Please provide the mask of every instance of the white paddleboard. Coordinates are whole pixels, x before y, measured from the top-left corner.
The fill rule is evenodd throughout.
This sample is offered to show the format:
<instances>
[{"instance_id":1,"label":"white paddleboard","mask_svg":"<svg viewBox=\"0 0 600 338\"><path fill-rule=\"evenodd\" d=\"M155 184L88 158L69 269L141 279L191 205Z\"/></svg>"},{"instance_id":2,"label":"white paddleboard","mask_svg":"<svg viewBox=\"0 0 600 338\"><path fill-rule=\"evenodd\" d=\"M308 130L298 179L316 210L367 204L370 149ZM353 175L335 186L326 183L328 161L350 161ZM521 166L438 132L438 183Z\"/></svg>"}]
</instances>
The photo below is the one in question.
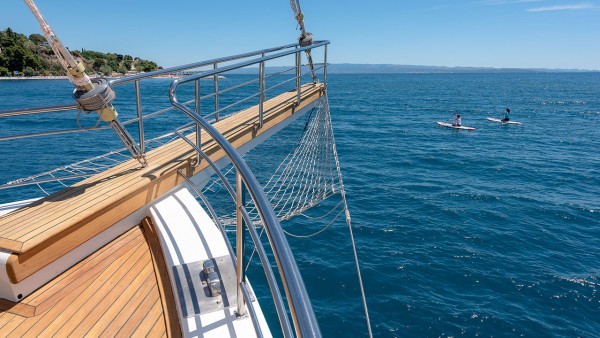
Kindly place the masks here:
<instances>
[{"instance_id":1,"label":"white paddleboard","mask_svg":"<svg viewBox=\"0 0 600 338\"><path fill-rule=\"evenodd\" d=\"M519 125L523 123L519 122L513 121L502 121L501 119L493 118L487 118L487 120L494 122L496 122L504 124L515 124Z\"/></svg>"},{"instance_id":2,"label":"white paddleboard","mask_svg":"<svg viewBox=\"0 0 600 338\"><path fill-rule=\"evenodd\" d=\"M437 124L441 126L446 127L463 130L475 130L475 128L471 127L464 126L460 126L452 125L451 123L441 122L437 122Z\"/></svg>"}]
</instances>

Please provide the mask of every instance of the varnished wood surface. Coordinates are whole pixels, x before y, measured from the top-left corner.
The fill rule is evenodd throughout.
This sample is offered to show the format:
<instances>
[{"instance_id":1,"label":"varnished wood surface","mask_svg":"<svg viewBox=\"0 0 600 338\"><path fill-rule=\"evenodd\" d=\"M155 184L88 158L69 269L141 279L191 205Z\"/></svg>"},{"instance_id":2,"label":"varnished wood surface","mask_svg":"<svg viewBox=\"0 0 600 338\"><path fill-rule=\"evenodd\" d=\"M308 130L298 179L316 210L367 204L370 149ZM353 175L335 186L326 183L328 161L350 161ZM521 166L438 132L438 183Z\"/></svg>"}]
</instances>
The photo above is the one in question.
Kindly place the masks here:
<instances>
[{"instance_id":1,"label":"varnished wood surface","mask_svg":"<svg viewBox=\"0 0 600 338\"><path fill-rule=\"evenodd\" d=\"M77 264L21 301L19 305L33 308L32 312L0 310L0 337L77 336L181 336L180 328L169 324L165 314L174 311L174 302L164 305L159 281L162 277L156 274L150 247L145 237L152 237L151 233L144 234L141 226L136 226L98 251Z\"/></svg>"},{"instance_id":2,"label":"varnished wood surface","mask_svg":"<svg viewBox=\"0 0 600 338\"><path fill-rule=\"evenodd\" d=\"M182 179L176 170L181 169L189 176L202 170L208 165L205 160L196 168L191 168L190 163L195 157L191 147L182 140L176 140L147 153L148 167L140 169L138 161L131 160L87 179L71 187L56 193L25 207L0 217L0 249L15 253L8 260L7 269L11 282L17 283L130 214L157 198L178 184L182 183ZM264 107L264 127L256 131L255 127L258 123L258 107L252 107L216 123L215 126L237 149L287 118L296 111L318 99L323 93L323 84L307 84L302 87L302 98L300 106L296 105L296 92L287 92L265 102ZM202 132L202 149L215 161L223 157L224 153L206 132ZM189 137L195 139L194 134Z\"/></svg>"}]
</instances>

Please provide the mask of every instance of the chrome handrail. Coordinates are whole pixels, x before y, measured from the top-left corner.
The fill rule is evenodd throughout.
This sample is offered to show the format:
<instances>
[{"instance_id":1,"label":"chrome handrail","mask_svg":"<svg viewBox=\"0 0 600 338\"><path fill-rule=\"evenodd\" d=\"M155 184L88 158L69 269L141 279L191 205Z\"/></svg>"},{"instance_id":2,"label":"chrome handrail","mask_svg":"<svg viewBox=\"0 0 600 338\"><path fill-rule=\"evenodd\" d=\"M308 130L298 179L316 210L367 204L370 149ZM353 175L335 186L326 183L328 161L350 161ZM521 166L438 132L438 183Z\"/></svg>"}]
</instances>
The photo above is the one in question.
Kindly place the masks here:
<instances>
[{"instance_id":1,"label":"chrome handrail","mask_svg":"<svg viewBox=\"0 0 600 338\"><path fill-rule=\"evenodd\" d=\"M116 79L110 81L111 85L116 85L154 77L162 75L170 74L186 70L207 66L217 63L221 63L233 61L280 50L288 49L297 46L297 44L290 44L271 48L240 54L214 59L178 66L168 68L134 75L122 78Z\"/></svg>"},{"instance_id":2,"label":"chrome handrail","mask_svg":"<svg viewBox=\"0 0 600 338\"><path fill-rule=\"evenodd\" d=\"M285 337L292 337L292 330L287 317L286 311L280 291L273 272L270 268L268 269L265 268L264 270L268 285L273 296L273 300L279 317L283 332ZM182 134L177 131L175 133L192 147L200 156L206 160L225 187L232 199L235 201L237 194L231 184L220 171L214 162L199 148L195 144ZM260 238L254 226L246 226L256 246L257 253L263 267L271 267L270 262L267 254L264 248L260 243ZM219 221L214 210L210 204L192 183L180 171L180 173L191 186L193 190L197 193L209 210L215 222L218 222L218 227L221 232L223 237L227 240L224 226ZM242 207L242 216L247 225L254 225L246 209ZM227 243L228 248L233 258L234 265L238 267L238 261L228 240ZM249 309L254 306L249 302Z\"/></svg>"},{"instance_id":3,"label":"chrome handrail","mask_svg":"<svg viewBox=\"0 0 600 338\"><path fill-rule=\"evenodd\" d=\"M325 46L325 56L329 41L317 41L311 46L299 48L297 44L291 44L240 54L198 62L180 66L172 67L154 71L109 80L110 86L118 86L127 83L133 82L138 83L139 81L148 79L167 74L171 74L183 71L247 58L259 55L261 55L260 59L255 59L235 64L235 67L227 66L219 68L215 67L210 71L203 71L187 77L192 77L196 80L205 77L210 77L222 73L267 61L296 53L299 57L300 52ZM0 118L12 117L16 116L45 113L53 113L61 111L76 110L80 107L75 103L61 105L7 110L0 110ZM25 138L95 131L110 129L109 125L92 128L67 129L36 133L32 133L0 137L0 141L6 141ZM174 109L172 107L141 116L141 112L138 112L138 117L121 122L124 125L138 123L138 127L140 140L144 139L143 129L144 131L143 121L147 119ZM207 97L217 96L235 88L229 88L219 91L218 88L218 83L215 77L215 93ZM299 80L302 74L300 69L302 65L297 62L294 68L297 68L296 78ZM219 120L218 113L226 109L219 109L217 104L218 98L215 105L215 110L216 120ZM291 48L292 51L282 52L277 54L265 55L265 54L279 51ZM136 100L140 99L139 92L136 92ZM192 104L194 100L186 102L186 104ZM327 77L324 71L324 82ZM260 80L254 80L251 82L256 82Z\"/></svg>"},{"instance_id":4,"label":"chrome handrail","mask_svg":"<svg viewBox=\"0 0 600 338\"><path fill-rule=\"evenodd\" d=\"M144 120L157 115L175 110L181 111L193 121L185 126L197 126L197 137L203 128L224 151L236 170L242 183L253 200L266 231L278 267L281 282L287 295L288 307L287 311L265 250L247 212L243 206L236 210L244 221L258 252L275 304L284 336L289 337L293 335L287 312L289 310L296 334L300 337L321 337L320 330L308 295L294 258L278 219L264 192L248 166L234 147L212 125L208 118L219 121L219 114L258 96L260 107L266 98L267 92L295 80L298 104L300 104L300 88L302 73L301 53L321 47L326 51L329 41L318 41L308 47L300 47L297 43L216 59L110 80L110 85L114 86L134 82L137 117L123 122L124 125L139 123L139 140L144 143ZM173 81L169 89L171 107L150 113L143 113L139 81L162 75L212 65L213 69L203 71ZM230 71L259 64L259 75L258 79L230 88L219 89L217 76ZM219 108L219 95L228 92L241 86L259 82L259 92ZM30 108L0 112L0 118L5 117L79 109L76 104L38 108ZM278 73L265 75L265 62L295 54L295 66ZM180 102L176 96L178 86L194 81L196 85L195 99ZM77 132L89 132L89 129L70 129L5 137L0 137L0 141L19 138ZM214 82L214 93L203 96L199 95L199 79L213 76ZM286 73L294 69L296 71L292 78L268 87L264 83L270 77ZM199 160L208 158L201 150L201 141L198 137L192 142L178 132L181 127L174 133L186 140L197 151ZM208 98L215 98L214 111L206 114L200 114L200 102ZM243 299L247 299L243 278L238 284ZM248 58L253 58L218 68L218 64ZM326 79L326 67L323 65L324 79ZM99 127L92 130L103 130L109 127ZM241 256L237 262L244 262ZM55 181L65 180L64 176ZM263 116L261 109L259 119ZM208 162L214 168L214 163Z\"/></svg>"},{"instance_id":5,"label":"chrome handrail","mask_svg":"<svg viewBox=\"0 0 600 338\"><path fill-rule=\"evenodd\" d=\"M221 73L256 64L261 65L260 70L266 61L294 54L298 56L301 52L321 46L326 46L329 41L320 41L308 47L297 47L293 50L279 53L254 59L188 76L173 81L170 87L169 94L172 105L184 113L195 123L207 132L212 138L223 150L237 171L238 191L235 195L239 198L240 187L245 186L255 205L270 242L288 300L289 308L297 336L302 337L317 337L321 336L319 327L307 291L284 233L277 217L269 201L253 173L239 153L216 128L197 112L191 109L177 99L177 90L180 85L198 80L203 77L217 76ZM244 214L245 209L241 206L236 212L239 220L240 214ZM243 244L239 240L241 224L238 220L238 247ZM264 81L264 71L259 71L259 81ZM200 153L202 144L198 143L194 148ZM237 257L239 275L239 264L243 261L243 257ZM260 96L264 95L264 84L260 89ZM302 67L297 61L297 68ZM238 255L243 252L238 249ZM260 240L256 245L261 246ZM296 74L300 74L299 68Z\"/></svg>"}]
</instances>

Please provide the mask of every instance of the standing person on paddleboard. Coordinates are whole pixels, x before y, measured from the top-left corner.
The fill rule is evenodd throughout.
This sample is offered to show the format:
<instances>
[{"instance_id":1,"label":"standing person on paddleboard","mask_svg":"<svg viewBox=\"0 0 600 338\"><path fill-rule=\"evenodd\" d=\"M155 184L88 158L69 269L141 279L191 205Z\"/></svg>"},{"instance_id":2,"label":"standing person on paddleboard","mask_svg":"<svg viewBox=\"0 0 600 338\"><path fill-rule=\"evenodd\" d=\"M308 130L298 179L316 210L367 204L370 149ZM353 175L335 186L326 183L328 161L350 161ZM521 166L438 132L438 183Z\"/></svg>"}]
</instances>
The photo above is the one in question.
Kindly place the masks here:
<instances>
[{"instance_id":1,"label":"standing person on paddleboard","mask_svg":"<svg viewBox=\"0 0 600 338\"><path fill-rule=\"evenodd\" d=\"M461 116L460 114L457 114L455 120L454 118L454 122L451 124L454 126L458 126L460 127L462 125Z\"/></svg>"},{"instance_id":2,"label":"standing person on paddleboard","mask_svg":"<svg viewBox=\"0 0 600 338\"><path fill-rule=\"evenodd\" d=\"M510 109L508 108L506 108L505 111L504 118L500 121L504 122L508 122L509 120Z\"/></svg>"}]
</instances>

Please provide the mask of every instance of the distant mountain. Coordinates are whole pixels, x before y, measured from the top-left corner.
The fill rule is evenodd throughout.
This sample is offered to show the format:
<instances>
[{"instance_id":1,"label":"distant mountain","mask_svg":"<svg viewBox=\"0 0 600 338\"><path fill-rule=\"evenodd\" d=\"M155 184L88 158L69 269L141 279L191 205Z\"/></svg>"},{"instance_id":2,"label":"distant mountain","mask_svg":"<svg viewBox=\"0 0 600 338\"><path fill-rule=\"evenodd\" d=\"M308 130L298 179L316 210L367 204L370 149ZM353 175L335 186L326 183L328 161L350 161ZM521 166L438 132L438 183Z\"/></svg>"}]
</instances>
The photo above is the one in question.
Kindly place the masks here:
<instances>
[{"instance_id":1,"label":"distant mountain","mask_svg":"<svg viewBox=\"0 0 600 338\"><path fill-rule=\"evenodd\" d=\"M456 67L434 66L407 65L387 64L351 64L346 63L342 64L328 64L328 73L333 74L407 74L446 73L536 73L551 72L599 72L592 70L570 69L523 68L504 68L482 67ZM231 73L239 74L257 74L257 68L244 68ZM290 68L287 66L279 67L267 67L267 72L270 73L280 72ZM303 69L304 73L308 69Z\"/></svg>"},{"instance_id":2,"label":"distant mountain","mask_svg":"<svg viewBox=\"0 0 600 338\"><path fill-rule=\"evenodd\" d=\"M328 66L328 73L337 73L341 74L348 73L430 73L511 73L534 72L589 72L589 70L569 69L524 68L504 68L482 67L456 67L434 66L406 65L388 64L332 64Z\"/></svg>"}]
</instances>

